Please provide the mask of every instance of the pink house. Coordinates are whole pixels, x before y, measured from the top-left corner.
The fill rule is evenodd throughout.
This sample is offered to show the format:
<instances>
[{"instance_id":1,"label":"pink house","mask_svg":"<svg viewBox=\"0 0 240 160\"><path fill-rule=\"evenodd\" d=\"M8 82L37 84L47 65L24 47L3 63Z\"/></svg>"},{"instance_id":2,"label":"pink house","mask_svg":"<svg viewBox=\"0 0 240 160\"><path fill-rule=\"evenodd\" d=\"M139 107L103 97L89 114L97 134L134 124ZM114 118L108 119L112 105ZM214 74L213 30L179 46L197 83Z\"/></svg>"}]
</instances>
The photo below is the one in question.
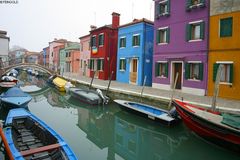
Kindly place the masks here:
<instances>
[{"instance_id":1,"label":"pink house","mask_svg":"<svg viewBox=\"0 0 240 160\"><path fill-rule=\"evenodd\" d=\"M80 40L80 71L79 71L81 76L85 76L89 77L90 75L90 68L89 70L90 64L90 50L91 52L90 47L90 35L86 35L84 36L83 36L79 38Z\"/></svg>"},{"instance_id":2,"label":"pink house","mask_svg":"<svg viewBox=\"0 0 240 160\"><path fill-rule=\"evenodd\" d=\"M53 49L53 64L55 65L55 69L59 69L60 67L60 59L59 61L60 53L60 49L64 48L66 46L63 44L61 45L55 46Z\"/></svg>"}]
</instances>

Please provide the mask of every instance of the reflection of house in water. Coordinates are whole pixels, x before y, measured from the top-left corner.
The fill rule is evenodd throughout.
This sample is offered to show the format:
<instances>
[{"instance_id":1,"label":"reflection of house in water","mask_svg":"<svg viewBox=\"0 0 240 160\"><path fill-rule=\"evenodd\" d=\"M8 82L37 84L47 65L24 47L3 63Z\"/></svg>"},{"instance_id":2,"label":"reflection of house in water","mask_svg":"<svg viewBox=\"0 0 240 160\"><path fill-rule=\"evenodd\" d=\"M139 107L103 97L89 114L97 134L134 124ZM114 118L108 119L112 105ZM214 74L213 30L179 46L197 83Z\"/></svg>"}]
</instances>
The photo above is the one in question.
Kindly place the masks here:
<instances>
[{"instance_id":1,"label":"reflection of house in water","mask_svg":"<svg viewBox=\"0 0 240 160\"><path fill-rule=\"evenodd\" d=\"M114 144L115 152L123 158L127 160L133 160L160 159L169 159L169 156L174 153L174 150L180 145L181 141L181 137L177 136L174 131L176 127L177 132L177 125L175 128L167 128L163 126L155 126L148 123L150 122L142 119L138 119L126 112L120 112L115 115L115 127Z\"/></svg>"}]
</instances>

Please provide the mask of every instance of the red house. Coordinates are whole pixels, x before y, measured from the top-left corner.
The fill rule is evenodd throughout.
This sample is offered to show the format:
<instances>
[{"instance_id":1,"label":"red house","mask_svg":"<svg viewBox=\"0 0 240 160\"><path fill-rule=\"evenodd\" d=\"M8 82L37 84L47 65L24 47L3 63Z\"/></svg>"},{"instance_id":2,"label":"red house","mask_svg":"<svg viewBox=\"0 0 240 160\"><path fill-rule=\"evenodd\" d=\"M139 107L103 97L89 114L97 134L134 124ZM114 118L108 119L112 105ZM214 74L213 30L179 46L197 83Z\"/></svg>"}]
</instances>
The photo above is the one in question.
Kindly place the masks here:
<instances>
[{"instance_id":1,"label":"red house","mask_svg":"<svg viewBox=\"0 0 240 160\"><path fill-rule=\"evenodd\" d=\"M96 27L92 26L90 33L91 39L91 51L90 66L89 64L90 70L90 74L91 78L93 76L95 71L96 71L95 76L96 78L104 80L110 79L109 78L113 70L113 75L112 79L115 80L116 78L116 74L117 54L117 48L118 34L118 30L120 18L120 14L113 12L112 15L112 23L111 25L107 25L97 28Z\"/></svg>"}]
</instances>

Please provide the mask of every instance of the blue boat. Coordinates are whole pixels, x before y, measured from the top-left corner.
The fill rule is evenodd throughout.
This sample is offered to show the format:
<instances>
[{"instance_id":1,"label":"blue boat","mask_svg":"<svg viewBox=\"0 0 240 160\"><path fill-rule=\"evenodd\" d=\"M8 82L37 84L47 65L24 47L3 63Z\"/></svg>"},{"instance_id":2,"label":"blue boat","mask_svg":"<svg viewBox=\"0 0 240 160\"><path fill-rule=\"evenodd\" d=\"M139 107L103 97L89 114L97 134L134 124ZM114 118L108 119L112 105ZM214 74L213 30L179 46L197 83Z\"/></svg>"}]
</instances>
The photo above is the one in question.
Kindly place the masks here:
<instances>
[{"instance_id":1,"label":"blue boat","mask_svg":"<svg viewBox=\"0 0 240 160\"><path fill-rule=\"evenodd\" d=\"M69 146L60 135L41 120L37 117L31 113L22 108L18 108L10 110L6 119L5 126L7 126L4 132L5 138L6 136L7 143L10 149L12 157L16 160L22 160L26 159L31 160L35 159L36 160L44 159L55 160L77 160L76 156L73 152Z\"/></svg>"},{"instance_id":2,"label":"blue boat","mask_svg":"<svg viewBox=\"0 0 240 160\"><path fill-rule=\"evenodd\" d=\"M5 92L0 95L1 104L6 106L10 108L14 108L18 107L27 108L27 104L31 101L32 97L28 94L22 91L20 88L16 87L13 87L9 89Z\"/></svg>"},{"instance_id":3,"label":"blue boat","mask_svg":"<svg viewBox=\"0 0 240 160\"><path fill-rule=\"evenodd\" d=\"M120 100L113 100L123 108L146 117L155 121L158 121L169 126L176 122L176 119L170 115L168 111L148 105L140 103L130 101Z\"/></svg>"}]
</instances>

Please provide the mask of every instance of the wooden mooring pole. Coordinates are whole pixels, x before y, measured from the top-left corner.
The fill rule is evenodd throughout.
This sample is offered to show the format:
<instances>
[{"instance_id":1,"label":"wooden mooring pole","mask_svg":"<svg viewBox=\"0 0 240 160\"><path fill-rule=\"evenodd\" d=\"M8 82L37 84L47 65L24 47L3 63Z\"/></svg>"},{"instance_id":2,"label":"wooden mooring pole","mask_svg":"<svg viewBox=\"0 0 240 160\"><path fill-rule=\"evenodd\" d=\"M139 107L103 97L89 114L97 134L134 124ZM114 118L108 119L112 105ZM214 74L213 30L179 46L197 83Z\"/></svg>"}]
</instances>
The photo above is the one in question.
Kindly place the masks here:
<instances>
[{"instance_id":1,"label":"wooden mooring pole","mask_svg":"<svg viewBox=\"0 0 240 160\"><path fill-rule=\"evenodd\" d=\"M168 107L170 108L172 103L175 90L177 81L178 79L179 74L177 71L176 76L174 82L174 86L173 87L170 101Z\"/></svg>"}]
</instances>

